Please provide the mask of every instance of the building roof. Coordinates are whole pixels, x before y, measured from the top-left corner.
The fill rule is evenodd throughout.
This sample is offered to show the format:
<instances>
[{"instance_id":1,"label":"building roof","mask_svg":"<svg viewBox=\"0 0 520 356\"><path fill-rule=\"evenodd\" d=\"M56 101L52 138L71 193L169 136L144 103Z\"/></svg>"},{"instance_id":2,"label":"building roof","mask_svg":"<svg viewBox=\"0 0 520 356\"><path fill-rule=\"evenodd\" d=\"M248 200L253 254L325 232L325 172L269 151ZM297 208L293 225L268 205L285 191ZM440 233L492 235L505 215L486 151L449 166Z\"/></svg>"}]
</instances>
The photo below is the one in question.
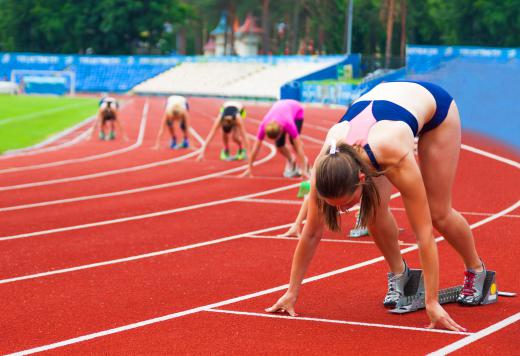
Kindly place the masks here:
<instances>
[{"instance_id":1,"label":"building roof","mask_svg":"<svg viewBox=\"0 0 520 356\"><path fill-rule=\"evenodd\" d=\"M242 26L238 28L236 32L239 33L254 33L258 34L263 32L261 28L256 25L254 17L250 14L248 14Z\"/></svg>"},{"instance_id":2,"label":"building roof","mask_svg":"<svg viewBox=\"0 0 520 356\"><path fill-rule=\"evenodd\" d=\"M225 14L224 13L221 17L217 26L210 34L213 35L217 35L224 34L226 31L227 23Z\"/></svg>"}]
</instances>

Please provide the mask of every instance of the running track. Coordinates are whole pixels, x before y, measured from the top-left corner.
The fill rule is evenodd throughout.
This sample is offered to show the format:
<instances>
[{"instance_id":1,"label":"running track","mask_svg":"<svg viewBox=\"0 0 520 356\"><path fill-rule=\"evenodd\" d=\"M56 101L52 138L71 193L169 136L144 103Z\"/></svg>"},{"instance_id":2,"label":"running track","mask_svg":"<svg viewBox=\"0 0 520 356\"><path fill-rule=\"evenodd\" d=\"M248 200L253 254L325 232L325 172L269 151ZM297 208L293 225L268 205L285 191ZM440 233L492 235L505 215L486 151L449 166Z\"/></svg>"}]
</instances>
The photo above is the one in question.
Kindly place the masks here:
<instances>
[{"instance_id":1,"label":"running track","mask_svg":"<svg viewBox=\"0 0 520 356\"><path fill-rule=\"evenodd\" d=\"M520 329L520 299L502 297L497 304L470 309L448 304L449 315L469 330L464 334L424 329L428 319L423 311L403 316L391 315L380 305L386 289L386 267L370 238L352 241L339 234L327 233L314 259L297 305L298 318L263 313L285 290L296 240L276 238L294 218L300 206L295 198L299 180L279 178L284 164L270 145L263 145L254 178L238 179L244 163L218 161L221 139L217 136L210 145L203 163L195 162L196 151L152 150L164 102L163 98L130 98L122 111L130 141L108 142L73 140L87 130L85 124L62 138L62 142L0 159L0 288L2 297L0 350L2 354L46 351L61 354L180 354L296 354L403 353L416 354L456 352L462 354L515 353ZM499 289L520 291L520 268L518 263L520 220L519 155L496 143L466 133L454 194L454 205L472 224L479 252L490 269L496 270ZM306 151L311 158L316 155L327 130L343 112L337 109L307 108L303 134ZM222 101L194 98L190 100L194 133L192 142L198 150ZM462 262L440 237L441 288L461 283ZM404 227L402 249L410 266L418 267L418 254L398 196L391 203L400 226ZM253 134L268 105L248 105L247 131ZM347 231L354 219L348 215L342 220Z\"/></svg>"}]
</instances>

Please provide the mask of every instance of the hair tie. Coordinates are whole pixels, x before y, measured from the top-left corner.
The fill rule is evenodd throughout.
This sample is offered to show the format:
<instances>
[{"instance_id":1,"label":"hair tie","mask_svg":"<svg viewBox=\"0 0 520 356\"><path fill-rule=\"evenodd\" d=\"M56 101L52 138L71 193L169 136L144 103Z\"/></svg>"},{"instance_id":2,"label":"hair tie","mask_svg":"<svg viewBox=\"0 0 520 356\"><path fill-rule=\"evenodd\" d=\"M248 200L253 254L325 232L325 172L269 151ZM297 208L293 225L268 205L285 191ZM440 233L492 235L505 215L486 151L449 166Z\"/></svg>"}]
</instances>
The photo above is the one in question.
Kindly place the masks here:
<instances>
[{"instance_id":1,"label":"hair tie","mask_svg":"<svg viewBox=\"0 0 520 356\"><path fill-rule=\"evenodd\" d=\"M333 138L331 138L330 141L329 140L331 146L330 147L329 154L332 155L336 154L337 150L336 140Z\"/></svg>"}]
</instances>

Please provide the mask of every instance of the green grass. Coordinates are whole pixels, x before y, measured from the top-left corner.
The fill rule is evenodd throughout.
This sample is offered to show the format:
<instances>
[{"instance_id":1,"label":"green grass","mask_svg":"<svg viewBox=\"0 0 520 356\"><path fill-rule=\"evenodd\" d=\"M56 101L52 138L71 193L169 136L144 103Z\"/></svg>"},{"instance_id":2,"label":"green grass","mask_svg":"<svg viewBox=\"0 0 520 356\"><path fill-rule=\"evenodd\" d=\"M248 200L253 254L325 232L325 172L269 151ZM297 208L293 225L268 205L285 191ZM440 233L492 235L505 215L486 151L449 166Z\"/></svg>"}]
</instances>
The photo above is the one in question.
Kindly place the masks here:
<instances>
[{"instance_id":1,"label":"green grass","mask_svg":"<svg viewBox=\"0 0 520 356\"><path fill-rule=\"evenodd\" d=\"M28 147L42 141L55 134L95 114L97 110L98 99L90 98L53 97L39 96L22 96L0 95L0 153L13 149Z\"/></svg>"}]
</instances>

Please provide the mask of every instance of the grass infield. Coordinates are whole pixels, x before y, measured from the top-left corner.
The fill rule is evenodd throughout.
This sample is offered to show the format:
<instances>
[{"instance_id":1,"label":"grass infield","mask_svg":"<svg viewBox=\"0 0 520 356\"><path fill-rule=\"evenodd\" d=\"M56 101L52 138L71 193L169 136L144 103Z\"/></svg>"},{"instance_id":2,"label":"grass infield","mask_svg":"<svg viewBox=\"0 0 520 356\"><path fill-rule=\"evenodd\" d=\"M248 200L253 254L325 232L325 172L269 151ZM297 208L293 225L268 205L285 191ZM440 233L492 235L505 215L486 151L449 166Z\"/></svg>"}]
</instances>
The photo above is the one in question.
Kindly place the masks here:
<instances>
[{"instance_id":1,"label":"grass infield","mask_svg":"<svg viewBox=\"0 0 520 356\"><path fill-rule=\"evenodd\" d=\"M95 114L97 110L98 99L92 98L53 97L43 96L26 96L0 95L0 154L8 150L23 148L36 144L65 129Z\"/></svg>"}]
</instances>

